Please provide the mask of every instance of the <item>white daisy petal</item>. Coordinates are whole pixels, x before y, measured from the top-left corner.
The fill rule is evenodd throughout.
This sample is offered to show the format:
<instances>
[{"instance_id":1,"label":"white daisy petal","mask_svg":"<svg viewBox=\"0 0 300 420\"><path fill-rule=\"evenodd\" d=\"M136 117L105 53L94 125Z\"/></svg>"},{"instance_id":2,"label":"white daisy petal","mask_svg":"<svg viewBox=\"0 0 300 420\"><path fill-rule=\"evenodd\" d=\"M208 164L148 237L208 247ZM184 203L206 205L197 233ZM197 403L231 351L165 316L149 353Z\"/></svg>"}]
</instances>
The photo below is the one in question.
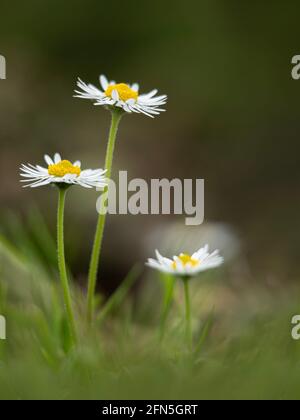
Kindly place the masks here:
<instances>
[{"instance_id":1,"label":"white daisy petal","mask_svg":"<svg viewBox=\"0 0 300 420\"><path fill-rule=\"evenodd\" d=\"M131 113L132 112L129 106L125 103L123 106L123 108L127 113Z\"/></svg>"},{"instance_id":2,"label":"white daisy petal","mask_svg":"<svg viewBox=\"0 0 300 420\"><path fill-rule=\"evenodd\" d=\"M26 186L25 187L25 188L29 186L32 188L34 188L47 185L51 183L51 180L49 179L45 179L47 180L38 180L38 181Z\"/></svg>"},{"instance_id":3,"label":"white daisy petal","mask_svg":"<svg viewBox=\"0 0 300 420\"><path fill-rule=\"evenodd\" d=\"M157 91L159 90L155 89L153 90L147 94L140 95L140 98L144 98L147 99L145 98L149 99L156 95L159 92Z\"/></svg>"},{"instance_id":4,"label":"white daisy petal","mask_svg":"<svg viewBox=\"0 0 300 420\"><path fill-rule=\"evenodd\" d=\"M118 91L114 89L112 92L112 99L116 101L119 101L119 95Z\"/></svg>"},{"instance_id":5,"label":"white daisy petal","mask_svg":"<svg viewBox=\"0 0 300 420\"><path fill-rule=\"evenodd\" d=\"M48 165L53 165L54 162L52 160L49 155L45 155L44 157L45 161Z\"/></svg>"},{"instance_id":6,"label":"white daisy petal","mask_svg":"<svg viewBox=\"0 0 300 420\"><path fill-rule=\"evenodd\" d=\"M81 79L78 79L77 83L77 87L81 90L75 90L76 95L73 96L80 98L93 100L94 99L100 99L104 97L104 93L93 85L84 83Z\"/></svg>"},{"instance_id":7,"label":"white daisy petal","mask_svg":"<svg viewBox=\"0 0 300 420\"><path fill-rule=\"evenodd\" d=\"M56 153L54 156L54 160L55 164L57 164L61 161L61 157L59 153Z\"/></svg>"},{"instance_id":8,"label":"white daisy petal","mask_svg":"<svg viewBox=\"0 0 300 420\"><path fill-rule=\"evenodd\" d=\"M100 83L104 91L108 88L109 84L107 78L103 75L101 75L100 78Z\"/></svg>"},{"instance_id":9,"label":"white daisy petal","mask_svg":"<svg viewBox=\"0 0 300 420\"><path fill-rule=\"evenodd\" d=\"M131 86L131 89L137 92L139 91L139 84L135 83Z\"/></svg>"},{"instance_id":10,"label":"white daisy petal","mask_svg":"<svg viewBox=\"0 0 300 420\"><path fill-rule=\"evenodd\" d=\"M128 99L126 102L127 105L131 106L135 105L136 101L135 99Z\"/></svg>"},{"instance_id":11,"label":"white daisy petal","mask_svg":"<svg viewBox=\"0 0 300 420\"><path fill-rule=\"evenodd\" d=\"M41 173L48 174L48 170L46 168L39 166L41 165L36 165L36 167Z\"/></svg>"}]
</instances>

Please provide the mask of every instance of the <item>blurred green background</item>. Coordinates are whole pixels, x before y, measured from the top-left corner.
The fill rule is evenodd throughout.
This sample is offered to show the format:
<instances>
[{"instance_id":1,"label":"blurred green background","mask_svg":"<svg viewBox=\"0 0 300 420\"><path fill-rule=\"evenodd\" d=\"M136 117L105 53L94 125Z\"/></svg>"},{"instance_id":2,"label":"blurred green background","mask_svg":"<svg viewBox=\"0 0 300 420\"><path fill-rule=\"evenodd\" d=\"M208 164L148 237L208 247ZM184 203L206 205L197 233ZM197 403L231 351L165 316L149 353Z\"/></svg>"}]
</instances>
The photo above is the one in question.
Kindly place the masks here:
<instances>
[{"instance_id":1,"label":"blurred green background","mask_svg":"<svg viewBox=\"0 0 300 420\"><path fill-rule=\"evenodd\" d=\"M21 190L18 168L22 162L42 163L43 154L59 151L68 159L81 159L87 167L103 166L109 120L108 113L86 101L72 98L77 76L97 85L100 72L117 81L139 82L143 93L158 87L159 92L168 94L167 112L153 120L139 115L129 116L123 119L116 149L114 171L128 169L130 178L204 178L206 183L205 202L205 218L213 232L213 244L219 247L219 237L226 229L227 235L220 247L225 254L234 242L234 260L230 265L232 280L250 285L257 281L272 288L297 281L299 272L298 258L300 245L298 216L300 204L297 194L299 166L299 104L300 83L291 79L291 57L299 52L298 30L299 3L292 1L283 3L279 1L242 3L237 1L125 1L74 1L69 2L28 0L14 5L7 1L1 2L0 53L7 58L7 80L0 82L0 133L1 143L0 166L1 230L11 236L17 213L23 222L34 205L40 208L55 235L56 195L51 189ZM102 286L108 290L113 289L135 261L145 261L170 233L178 238L186 234L193 238L196 247L201 246L204 238L211 239L205 227L184 229L184 220L173 216L111 216L108 221L101 268ZM69 195L66 223L67 254L76 278L84 284L96 218L94 193L74 188ZM168 252L175 252L169 243Z\"/></svg>"}]
</instances>

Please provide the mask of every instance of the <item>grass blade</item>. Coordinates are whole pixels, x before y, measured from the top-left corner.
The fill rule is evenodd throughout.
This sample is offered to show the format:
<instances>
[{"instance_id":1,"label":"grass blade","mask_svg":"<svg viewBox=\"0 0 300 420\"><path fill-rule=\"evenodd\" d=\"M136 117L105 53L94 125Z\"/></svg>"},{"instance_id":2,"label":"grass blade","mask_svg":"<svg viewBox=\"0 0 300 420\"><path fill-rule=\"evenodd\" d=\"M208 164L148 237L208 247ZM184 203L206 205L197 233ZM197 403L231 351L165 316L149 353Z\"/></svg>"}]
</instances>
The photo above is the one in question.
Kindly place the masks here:
<instances>
[{"instance_id":1,"label":"grass blade","mask_svg":"<svg viewBox=\"0 0 300 420\"><path fill-rule=\"evenodd\" d=\"M130 271L121 284L116 290L110 297L105 304L103 308L97 317L97 321L102 322L116 307L120 306L123 301L140 274L142 270L140 265L135 265Z\"/></svg>"}]
</instances>

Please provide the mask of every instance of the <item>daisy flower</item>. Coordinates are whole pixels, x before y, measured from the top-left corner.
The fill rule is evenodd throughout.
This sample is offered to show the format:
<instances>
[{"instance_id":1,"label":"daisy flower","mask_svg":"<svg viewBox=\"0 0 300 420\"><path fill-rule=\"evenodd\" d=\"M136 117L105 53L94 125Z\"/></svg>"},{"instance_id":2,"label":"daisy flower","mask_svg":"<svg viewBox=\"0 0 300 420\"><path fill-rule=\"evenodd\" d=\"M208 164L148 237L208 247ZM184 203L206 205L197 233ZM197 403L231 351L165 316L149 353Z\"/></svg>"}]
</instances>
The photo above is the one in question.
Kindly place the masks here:
<instances>
[{"instance_id":1,"label":"daisy flower","mask_svg":"<svg viewBox=\"0 0 300 420\"><path fill-rule=\"evenodd\" d=\"M101 74L99 87L84 82L80 79L77 80L77 87L75 97L92 100L95 105L103 106L111 112L111 124L109 132L105 162L105 167L107 171L107 177L110 178L112 168L116 139L120 122L123 116L127 113L141 113L152 118L164 111L163 106L167 101L167 96L163 95L157 96L157 90L153 90L147 94L140 94L138 84L134 84L118 83L114 81L108 81L106 77ZM97 224L94 243L91 256L88 280L87 307L87 317L90 323L93 321L94 313L94 300L96 289L97 278L106 218L106 212L100 211Z\"/></svg>"},{"instance_id":2,"label":"daisy flower","mask_svg":"<svg viewBox=\"0 0 300 420\"><path fill-rule=\"evenodd\" d=\"M174 256L173 259L165 258L156 250L156 255L157 259L149 258L147 264L148 266L163 272L183 277L189 277L194 276L203 271L220 266L224 260L219 254L218 249L211 253L209 253L209 246L207 245L204 247L199 249L198 251L191 255L182 253L178 256Z\"/></svg>"},{"instance_id":3,"label":"daisy flower","mask_svg":"<svg viewBox=\"0 0 300 420\"><path fill-rule=\"evenodd\" d=\"M100 83L102 90L91 84L87 84L80 79L77 80L77 85L80 90L75 90L76 95L74 96L80 98L94 100L96 105L100 105L108 107L117 107L128 113L142 113L153 118L161 112L166 111L160 107L165 105L168 97L165 95L156 96L158 91L156 89L146 94L139 94L139 85L135 83L131 85L124 83L117 83L114 81L108 81L104 75L100 75Z\"/></svg>"},{"instance_id":4,"label":"daisy flower","mask_svg":"<svg viewBox=\"0 0 300 420\"><path fill-rule=\"evenodd\" d=\"M106 180L104 175L106 171L102 169L91 170L91 169L81 170L81 161L77 161L72 164L69 160L62 160L60 155L57 152L52 160L48 155L45 155L45 161L48 166L47 168L37 165L22 165L20 169L20 175L25 179L21 181L29 184L24 186L33 188L51 184L60 184L79 185L86 188L103 188L107 186Z\"/></svg>"},{"instance_id":5,"label":"daisy flower","mask_svg":"<svg viewBox=\"0 0 300 420\"><path fill-rule=\"evenodd\" d=\"M191 307L189 287L189 281L190 277L195 276L199 273L206 270L220 266L224 260L219 254L218 249L211 253L209 253L209 246L207 245L201 248L192 255L181 253L179 256L175 256L171 259L164 257L156 250L156 255L157 259L148 259L147 265L162 272L172 274L182 279L184 287L185 317L185 332L187 348L191 351L193 350L193 335L192 324Z\"/></svg>"}]
</instances>

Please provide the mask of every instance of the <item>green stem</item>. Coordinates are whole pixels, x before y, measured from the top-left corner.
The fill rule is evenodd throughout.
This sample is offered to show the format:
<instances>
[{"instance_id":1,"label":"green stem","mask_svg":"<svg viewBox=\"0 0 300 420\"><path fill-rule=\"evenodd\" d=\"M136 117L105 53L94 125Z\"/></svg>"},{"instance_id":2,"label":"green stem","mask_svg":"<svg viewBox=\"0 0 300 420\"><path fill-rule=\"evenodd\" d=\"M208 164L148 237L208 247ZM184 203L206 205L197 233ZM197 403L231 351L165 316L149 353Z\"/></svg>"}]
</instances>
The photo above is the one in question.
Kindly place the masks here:
<instances>
[{"instance_id":1,"label":"green stem","mask_svg":"<svg viewBox=\"0 0 300 420\"><path fill-rule=\"evenodd\" d=\"M72 306L72 302L69 284L68 279L65 259L64 238L64 218L65 200L67 189L59 186L59 199L58 203L57 224L57 241L58 263L59 270L62 287L63 289L64 303L68 321L70 331L70 335L72 340L72 344L76 343L77 339L74 316Z\"/></svg>"},{"instance_id":2,"label":"green stem","mask_svg":"<svg viewBox=\"0 0 300 420\"><path fill-rule=\"evenodd\" d=\"M189 350L192 350L192 337L191 316L191 308L190 304L189 287L189 280L185 278L184 280L183 278L184 285L185 305L185 329L186 339Z\"/></svg>"},{"instance_id":3,"label":"green stem","mask_svg":"<svg viewBox=\"0 0 300 420\"><path fill-rule=\"evenodd\" d=\"M87 317L89 322L92 322L94 309L94 298L96 286L97 276L99 265L100 256L103 238L106 216L105 212L103 212L101 207L97 224L95 236L91 258L89 271L88 282L87 307ZM105 168L107 171L105 176L109 179L111 176L112 168L113 156L118 128L122 115L122 111L112 111L112 118L107 147L105 164ZM106 204L102 201L102 207Z\"/></svg>"}]
</instances>

